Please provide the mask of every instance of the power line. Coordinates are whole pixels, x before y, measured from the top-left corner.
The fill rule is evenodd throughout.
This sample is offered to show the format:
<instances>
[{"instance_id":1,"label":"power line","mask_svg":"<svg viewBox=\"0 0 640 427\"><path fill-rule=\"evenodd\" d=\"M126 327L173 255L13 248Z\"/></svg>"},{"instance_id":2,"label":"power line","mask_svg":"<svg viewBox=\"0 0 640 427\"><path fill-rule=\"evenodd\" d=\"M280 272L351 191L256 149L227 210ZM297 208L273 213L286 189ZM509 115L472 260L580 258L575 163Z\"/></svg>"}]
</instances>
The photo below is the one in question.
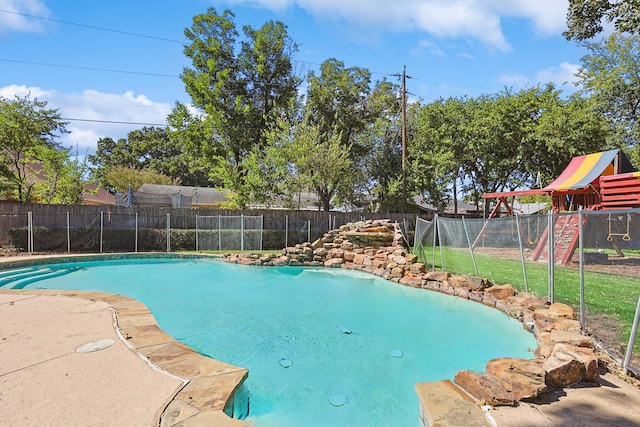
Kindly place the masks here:
<instances>
[{"instance_id":1,"label":"power line","mask_svg":"<svg viewBox=\"0 0 640 427\"><path fill-rule=\"evenodd\" d=\"M87 28L97 30L110 32L122 34L132 36L145 38L175 43L184 44L184 41L179 41L177 40L160 37L131 32L100 27L92 25L83 24L60 20L18 12L0 9L0 12L10 14L48 21Z\"/></svg>"},{"instance_id":2,"label":"power line","mask_svg":"<svg viewBox=\"0 0 640 427\"><path fill-rule=\"evenodd\" d=\"M68 118L60 118L60 120L67 121L91 122L99 123L118 124L134 125L153 126L168 126L168 124L166 123L159 124L157 123L131 122L123 121L116 121L104 120L90 119Z\"/></svg>"},{"instance_id":3,"label":"power line","mask_svg":"<svg viewBox=\"0 0 640 427\"><path fill-rule=\"evenodd\" d=\"M51 18L2 9L0 9L0 13L4 13L22 16L30 18L70 25L97 30L144 38L180 44L185 45L184 41L125 31L85 24ZM181 77L179 76L155 73L140 72L120 70L116 70L86 67L74 66L23 61L0 59L0 61L22 63L36 65L59 67L68 68L83 69L97 71L121 73L165 77ZM387 76L397 77L398 73L389 73L369 70L370 74L375 74ZM322 64L312 62L292 59L292 62L317 66ZM415 79L426 83L438 85L443 85L444 83L413 77Z\"/></svg>"},{"instance_id":4,"label":"power line","mask_svg":"<svg viewBox=\"0 0 640 427\"><path fill-rule=\"evenodd\" d=\"M170 75L166 74L145 72L131 71L99 68L79 66L58 64L46 63L30 61L15 60L9 59L0 58L0 61L5 62L17 63L33 65L56 67L65 68L107 72L118 73L131 74L153 76L163 77L180 78L180 75Z\"/></svg>"}]
</instances>

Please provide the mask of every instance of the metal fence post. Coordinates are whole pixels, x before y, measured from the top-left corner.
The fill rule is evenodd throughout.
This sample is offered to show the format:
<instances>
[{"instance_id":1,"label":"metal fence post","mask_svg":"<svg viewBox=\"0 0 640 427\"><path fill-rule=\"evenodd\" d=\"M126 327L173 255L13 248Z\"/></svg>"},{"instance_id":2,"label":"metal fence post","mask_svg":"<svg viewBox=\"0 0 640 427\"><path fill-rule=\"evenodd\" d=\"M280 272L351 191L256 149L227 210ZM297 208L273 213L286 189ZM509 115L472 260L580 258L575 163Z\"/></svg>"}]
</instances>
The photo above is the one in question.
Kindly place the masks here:
<instances>
[{"instance_id":1,"label":"metal fence post","mask_svg":"<svg viewBox=\"0 0 640 427\"><path fill-rule=\"evenodd\" d=\"M171 245L170 242L170 213L167 213L167 222L166 226L167 242L167 252L170 252Z\"/></svg>"},{"instance_id":2,"label":"metal fence post","mask_svg":"<svg viewBox=\"0 0 640 427\"><path fill-rule=\"evenodd\" d=\"M30 255L33 251L33 212L28 210L27 215L28 224L27 231L27 250Z\"/></svg>"},{"instance_id":3,"label":"metal fence post","mask_svg":"<svg viewBox=\"0 0 640 427\"><path fill-rule=\"evenodd\" d=\"M198 231L198 213L196 213L195 216L195 250L197 251L199 250Z\"/></svg>"},{"instance_id":4,"label":"metal fence post","mask_svg":"<svg viewBox=\"0 0 640 427\"><path fill-rule=\"evenodd\" d=\"M310 227L311 223L311 220L308 220L308 237L307 242L311 243L310 242L311 240L311 231Z\"/></svg>"},{"instance_id":5,"label":"metal fence post","mask_svg":"<svg viewBox=\"0 0 640 427\"><path fill-rule=\"evenodd\" d=\"M519 220L519 216L517 213L515 216L517 235L518 233L518 240L522 269L523 274L524 286L525 293L528 293L528 282L526 270L526 265L523 247L522 243L520 227Z\"/></svg>"},{"instance_id":6,"label":"metal fence post","mask_svg":"<svg viewBox=\"0 0 640 427\"><path fill-rule=\"evenodd\" d=\"M435 271L436 250L435 250L437 242L437 224L438 216L439 215L435 214L433 219L432 220L433 234L432 255L432 270Z\"/></svg>"},{"instance_id":7,"label":"metal fence post","mask_svg":"<svg viewBox=\"0 0 640 427\"><path fill-rule=\"evenodd\" d=\"M436 230L438 235L440 252L441 262L441 270L445 272L445 264L443 251L442 246L442 241L440 227L440 221L439 219L436 223L437 228Z\"/></svg>"},{"instance_id":8,"label":"metal fence post","mask_svg":"<svg viewBox=\"0 0 640 427\"><path fill-rule=\"evenodd\" d=\"M474 268L475 274L477 276L479 275L477 265L474 254L473 248L470 240L469 235L464 216L462 216L462 222L468 244L468 245Z\"/></svg>"},{"instance_id":9,"label":"metal fence post","mask_svg":"<svg viewBox=\"0 0 640 427\"><path fill-rule=\"evenodd\" d=\"M245 215L241 214L241 251L244 251L244 216Z\"/></svg>"},{"instance_id":10,"label":"metal fence post","mask_svg":"<svg viewBox=\"0 0 640 427\"><path fill-rule=\"evenodd\" d=\"M134 251L137 252L138 252L138 213L136 210L135 217L135 246Z\"/></svg>"},{"instance_id":11,"label":"metal fence post","mask_svg":"<svg viewBox=\"0 0 640 427\"><path fill-rule=\"evenodd\" d=\"M288 247L288 222L289 216L287 215L285 215L285 248Z\"/></svg>"},{"instance_id":12,"label":"metal fence post","mask_svg":"<svg viewBox=\"0 0 640 427\"><path fill-rule=\"evenodd\" d=\"M263 249L263 238L264 220L264 215L261 215L260 218L260 251L264 250Z\"/></svg>"},{"instance_id":13,"label":"metal fence post","mask_svg":"<svg viewBox=\"0 0 640 427\"><path fill-rule=\"evenodd\" d=\"M70 215L69 211L66 212L67 228L67 252L69 253L71 252L70 247Z\"/></svg>"},{"instance_id":14,"label":"metal fence post","mask_svg":"<svg viewBox=\"0 0 640 427\"><path fill-rule=\"evenodd\" d=\"M218 218L218 250L221 250L221 217L219 213Z\"/></svg>"},{"instance_id":15,"label":"metal fence post","mask_svg":"<svg viewBox=\"0 0 640 427\"><path fill-rule=\"evenodd\" d=\"M99 252L102 253L103 253L103 227L104 217L104 213L102 210L100 213L100 235Z\"/></svg>"},{"instance_id":16,"label":"metal fence post","mask_svg":"<svg viewBox=\"0 0 640 427\"><path fill-rule=\"evenodd\" d=\"M580 299L580 321L581 329L584 330L585 328L585 299L584 276L584 241L583 218L583 212L581 206L578 213L578 235L579 245L578 249L579 259L579 277Z\"/></svg>"},{"instance_id":17,"label":"metal fence post","mask_svg":"<svg viewBox=\"0 0 640 427\"><path fill-rule=\"evenodd\" d=\"M554 272L555 256L554 251L555 247L554 238L554 216L551 210L548 217L548 231L547 235L548 243L547 241L548 247L548 301L553 304L554 301Z\"/></svg>"},{"instance_id":18,"label":"metal fence post","mask_svg":"<svg viewBox=\"0 0 640 427\"><path fill-rule=\"evenodd\" d=\"M633 324L625 357L623 364L623 369L628 372L631 357L638 330L638 326L640 322L640 296L639 296L637 305Z\"/></svg>"}]
</instances>

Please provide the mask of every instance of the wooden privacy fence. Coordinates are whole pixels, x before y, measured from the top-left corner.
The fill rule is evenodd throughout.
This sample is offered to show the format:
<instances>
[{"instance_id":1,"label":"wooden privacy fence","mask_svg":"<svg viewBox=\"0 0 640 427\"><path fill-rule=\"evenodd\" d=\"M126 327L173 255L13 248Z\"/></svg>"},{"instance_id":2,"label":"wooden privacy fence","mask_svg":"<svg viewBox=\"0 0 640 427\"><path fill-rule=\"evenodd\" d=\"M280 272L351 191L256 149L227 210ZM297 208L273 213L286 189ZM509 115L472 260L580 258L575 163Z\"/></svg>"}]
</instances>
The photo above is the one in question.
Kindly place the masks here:
<instances>
[{"instance_id":1,"label":"wooden privacy fence","mask_svg":"<svg viewBox=\"0 0 640 427\"><path fill-rule=\"evenodd\" d=\"M130 232L135 229L136 244L140 230L155 230L155 240L170 239L160 234L169 232L171 239L183 240L182 246L173 249L196 249L198 242L197 233L190 235L195 230L218 229L221 222L228 222L220 218L261 217L261 232L265 234L263 249L276 249L318 238L325 232L350 222L372 219L390 219L399 223L406 231L415 229L416 214L400 214L357 212L292 211L286 210L233 210L145 207L23 204L11 202L0 202L0 245L12 244L26 249L30 240L26 230L37 230L42 239L48 240L49 251L98 251L96 239L100 239L99 250L110 251L102 246L104 230L108 230L111 236L115 235L117 230ZM57 250L52 249L55 234L60 239L94 242L74 246L70 241ZM131 250L153 250L154 244L147 248L127 243ZM115 247L111 250L122 250Z\"/></svg>"}]
</instances>

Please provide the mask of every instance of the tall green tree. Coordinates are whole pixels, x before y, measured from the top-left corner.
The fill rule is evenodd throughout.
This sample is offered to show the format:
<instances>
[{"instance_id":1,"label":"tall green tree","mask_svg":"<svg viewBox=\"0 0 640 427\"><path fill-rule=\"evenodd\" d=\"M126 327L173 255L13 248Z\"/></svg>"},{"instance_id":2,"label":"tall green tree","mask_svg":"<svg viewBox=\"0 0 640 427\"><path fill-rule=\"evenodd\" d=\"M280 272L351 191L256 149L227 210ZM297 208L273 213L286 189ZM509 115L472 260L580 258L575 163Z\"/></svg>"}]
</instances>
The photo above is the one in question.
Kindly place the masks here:
<instances>
[{"instance_id":1,"label":"tall green tree","mask_svg":"<svg viewBox=\"0 0 640 427\"><path fill-rule=\"evenodd\" d=\"M228 9L220 16L214 8L209 8L207 13L195 16L191 28L185 30L185 35L189 41L184 50L185 54L192 62L192 66L184 68L182 78L193 103L207 119L213 130L211 138L200 140L201 145L214 147L199 147L194 150L218 153L208 159L209 170L214 181L219 180L229 190L235 203L241 207L248 203L248 191L245 184L247 168L244 162L247 155L254 149L262 150L266 142L266 135L277 122L276 118L285 111L296 96L300 79L293 74L292 57L298 48L289 36L285 25L280 22L268 21L259 30L245 25L242 30L244 38L239 40L239 33L233 20L236 16Z\"/></svg>"},{"instance_id":2,"label":"tall green tree","mask_svg":"<svg viewBox=\"0 0 640 427\"><path fill-rule=\"evenodd\" d=\"M608 22L613 22L617 31L633 34L637 34L640 29L640 3L636 0L569 0L569 6L567 16L567 23L568 29L562 34L569 40L575 40L580 41L590 39L603 31L603 23Z\"/></svg>"},{"instance_id":3,"label":"tall green tree","mask_svg":"<svg viewBox=\"0 0 640 427\"><path fill-rule=\"evenodd\" d=\"M369 124L365 130L357 135L357 140L362 141L359 145L369 145L368 153L359 156L362 168L368 179L366 183L366 191L376 199L376 209L383 212L398 212L402 210L404 193L402 163L402 139L401 100L398 86L384 79L376 84L367 100L367 108L375 116L375 120ZM408 119L409 123L414 122Z\"/></svg>"},{"instance_id":4,"label":"tall green tree","mask_svg":"<svg viewBox=\"0 0 640 427\"><path fill-rule=\"evenodd\" d=\"M89 160L92 165L93 178L103 187L114 191L116 187L109 177L115 176L111 173L111 169L123 167L138 170L147 170L171 178L172 181L181 183L188 186L206 186L208 182L206 174L202 169L197 167L185 151L183 142L178 138L172 138L169 131L165 128L151 127L143 127L142 129L134 130L128 133L127 138L121 138L116 141L108 137L98 139L97 148L94 154L89 155Z\"/></svg>"},{"instance_id":5,"label":"tall green tree","mask_svg":"<svg viewBox=\"0 0 640 427\"><path fill-rule=\"evenodd\" d=\"M635 163L640 165L640 121L640 34L627 36L614 33L606 39L599 42L587 43L590 52L581 59L582 65L577 74L580 80L583 95L590 97L601 113L607 118L613 129L613 144L625 149Z\"/></svg>"},{"instance_id":6,"label":"tall green tree","mask_svg":"<svg viewBox=\"0 0 640 427\"><path fill-rule=\"evenodd\" d=\"M50 188L48 196L36 192L38 182L42 180L58 179L65 174L69 150L64 149L57 140L62 134L66 133L66 123L62 121L58 109L48 109L46 101L41 101L28 95L24 97L5 98L0 96L0 186L4 192L22 203L37 201L52 201L55 193L60 196L62 189ZM76 192L62 198L77 200L79 185L67 189Z\"/></svg>"},{"instance_id":7,"label":"tall green tree","mask_svg":"<svg viewBox=\"0 0 640 427\"><path fill-rule=\"evenodd\" d=\"M43 151L42 155L39 162L39 169L35 173L37 178L34 182L32 190L33 199L46 204L63 204L67 205L82 204L83 202L82 194L86 191L85 181L88 170L87 162L86 158L80 159L77 155L74 157L70 155L70 150L65 149L61 150L52 150L48 149Z\"/></svg>"},{"instance_id":8,"label":"tall green tree","mask_svg":"<svg viewBox=\"0 0 640 427\"><path fill-rule=\"evenodd\" d=\"M420 108L419 112L416 133L409 143L410 174L414 189L432 204L441 209L445 207L449 201L457 199L457 186L463 166L468 163L467 156L473 156L469 149L472 114L472 107L471 100L464 98L450 98L435 101Z\"/></svg>"},{"instance_id":9,"label":"tall green tree","mask_svg":"<svg viewBox=\"0 0 640 427\"><path fill-rule=\"evenodd\" d=\"M331 210L331 203L336 196L344 200L350 200L353 195L353 188L361 177L358 170L354 168L350 156L350 147L345 147L342 141L342 135L336 131L328 133L321 131L316 124L302 123L296 128L292 143L288 148L289 155L294 169L306 187L316 194L321 208L327 212Z\"/></svg>"},{"instance_id":10,"label":"tall green tree","mask_svg":"<svg viewBox=\"0 0 640 427\"><path fill-rule=\"evenodd\" d=\"M321 134L340 136L340 142L345 146L351 146L352 160L368 151L369 147L366 141L358 140L357 135L365 130L369 124L374 123L378 115L369 108L373 105L367 101L371 93L371 73L366 69L358 67L352 67L346 68L343 62L331 57L320 65L320 75L311 70L307 75L308 89L305 107L305 120L315 126Z\"/></svg>"},{"instance_id":11,"label":"tall green tree","mask_svg":"<svg viewBox=\"0 0 640 427\"><path fill-rule=\"evenodd\" d=\"M440 100L424 106L420 110L416 135L410 142L411 175L417 191L427 197L432 204L443 208L447 201L458 199L458 193L468 195L478 205L483 194L534 187L539 173L543 182L547 184L561 173L573 156L599 151L610 147L607 143L608 125L591 100L577 96L566 98L552 84L516 92L507 89L500 93L473 98Z\"/></svg>"},{"instance_id":12,"label":"tall green tree","mask_svg":"<svg viewBox=\"0 0 640 427\"><path fill-rule=\"evenodd\" d=\"M126 193L130 188L134 191L138 190L143 184L180 185L179 181L150 169L139 169L123 166L116 166L114 165L105 170L105 178L110 184L110 188L115 192Z\"/></svg>"}]
</instances>

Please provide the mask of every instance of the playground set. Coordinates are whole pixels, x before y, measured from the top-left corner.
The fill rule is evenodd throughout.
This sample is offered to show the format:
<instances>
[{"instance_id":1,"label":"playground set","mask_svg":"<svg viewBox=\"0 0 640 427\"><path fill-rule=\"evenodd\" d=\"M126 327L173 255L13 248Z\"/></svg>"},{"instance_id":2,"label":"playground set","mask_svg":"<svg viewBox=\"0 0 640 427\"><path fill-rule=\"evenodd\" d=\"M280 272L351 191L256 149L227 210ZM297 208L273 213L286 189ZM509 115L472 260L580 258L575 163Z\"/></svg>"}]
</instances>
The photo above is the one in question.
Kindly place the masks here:
<instances>
[{"instance_id":1,"label":"playground set","mask_svg":"<svg viewBox=\"0 0 640 427\"><path fill-rule=\"evenodd\" d=\"M553 216L554 262L559 265L566 265L570 263L578 243L579 233L579 210L626 210L640 207L640 172L635 171L629 160L620 149L606 151L574 157L560 175L548 186L537 189L484 194L484 199L498 199L488 219L498 216L503 206L509 215L515 215L507 198L529 195L544 195L551 197L551 209L554 214L567 214ZM630 214L626 213L625 229L614 226L613 221L620 223L620 215L609 215L607 240L618 254L623 255L616 239L620 238L624 241L630 241ZM539 239L531 257L535 261L546 261L548 257L548 239L550 226L547 226ZM582 216L584 222L587 216Z\"/></svg>"}]
</instances>

